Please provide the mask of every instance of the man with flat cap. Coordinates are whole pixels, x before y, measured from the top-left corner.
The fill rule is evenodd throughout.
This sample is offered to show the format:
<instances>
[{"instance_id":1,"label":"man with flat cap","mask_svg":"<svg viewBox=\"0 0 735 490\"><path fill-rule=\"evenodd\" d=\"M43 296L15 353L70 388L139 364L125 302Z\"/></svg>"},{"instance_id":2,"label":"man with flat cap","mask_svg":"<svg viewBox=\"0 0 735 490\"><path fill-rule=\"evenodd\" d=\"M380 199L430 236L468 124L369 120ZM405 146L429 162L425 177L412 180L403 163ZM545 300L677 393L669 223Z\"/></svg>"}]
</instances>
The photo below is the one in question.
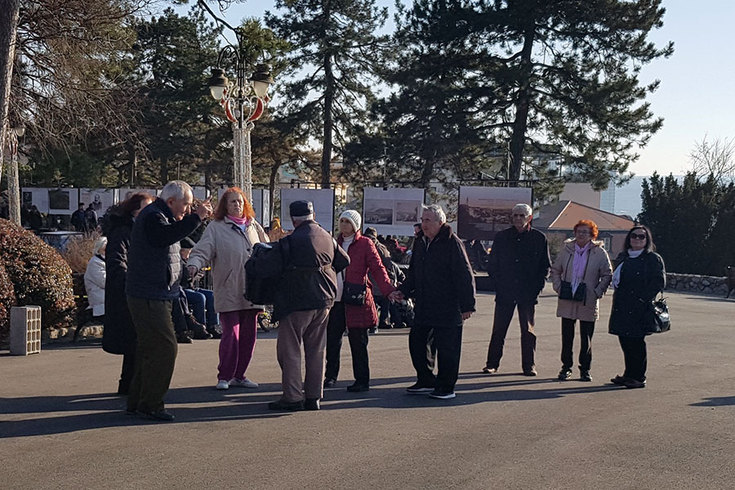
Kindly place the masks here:
<instances>
[{"instance_id":1,"label":"man with flat cap","mask_svg":"<svg viewBox=\"0 0 735 490\"><path fill-rule=\"evenodd\" d=\"M277 344L277 358L282 370L282 384L283 394L280 399L269 403L269 410L319 410L319 403L323 393L322 383L326 340L326 328L330 309L334 303L337 290L337 273L349 266L349 257L336 243L330 234L314 221L314 212L312 203L308 201L295 201L288 206L295 231L273 244L275 250L268 257L278 257L283 263L281 278L274 303L274 318L279 321ZM305 357L305 377L302 381L301 356L302 343Z\"/></svg>"}]
</instances>

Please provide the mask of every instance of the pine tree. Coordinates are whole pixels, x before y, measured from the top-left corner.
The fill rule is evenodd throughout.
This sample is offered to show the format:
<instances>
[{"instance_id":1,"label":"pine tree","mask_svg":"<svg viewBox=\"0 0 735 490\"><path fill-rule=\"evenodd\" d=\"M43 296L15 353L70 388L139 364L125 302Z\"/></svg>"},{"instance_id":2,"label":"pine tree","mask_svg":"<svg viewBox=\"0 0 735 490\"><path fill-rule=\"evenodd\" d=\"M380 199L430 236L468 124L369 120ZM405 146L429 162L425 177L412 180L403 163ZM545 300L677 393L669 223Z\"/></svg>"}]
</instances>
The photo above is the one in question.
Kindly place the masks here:
<instances>
[{"instance_id":1,"label":"pine tree","mask_svg":"<svg viewBox=\"0 0 735 490\"><path fill-rule=\"evenodd\" d=\"M367 108L374 96L372 87L375 81L385 37L376 35L376 31L384 24L388 10L376 8L374 0L276 0L276 8L285 10L279 17L267 12L265 21L280 37L289 41L294 49L288 57L289 67L288 74L293 77L285 89L285 99L290 113L313 139L321 143L321 186L329 189L334 150L339 154L353 135L356 125L365 121Z\"/></svg>"}]
</instances>

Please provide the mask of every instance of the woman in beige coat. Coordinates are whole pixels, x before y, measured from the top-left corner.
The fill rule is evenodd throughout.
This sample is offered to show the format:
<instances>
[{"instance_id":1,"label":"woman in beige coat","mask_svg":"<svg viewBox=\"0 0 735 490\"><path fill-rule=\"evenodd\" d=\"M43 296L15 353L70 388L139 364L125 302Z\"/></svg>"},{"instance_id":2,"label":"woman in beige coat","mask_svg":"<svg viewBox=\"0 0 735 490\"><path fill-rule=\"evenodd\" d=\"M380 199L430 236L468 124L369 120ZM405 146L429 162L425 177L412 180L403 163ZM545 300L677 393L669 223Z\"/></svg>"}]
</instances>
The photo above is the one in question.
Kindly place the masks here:
<instances>
[{"instance_id":1,"label":"woman in beige coat","mask_svg":"<svg viewBox=\"0 0 735 490\"><path fill-rule=\"evenodd\" d=\"M559 294L557 316L561 317L562 347L561 357L562 368L557 378L562 381L572 379L573 347L575 324L579 319L581 343L579 357L580 381L592 381L590 371L592 354L591 344L595 323L599 316L599 300L607 290L612 278L612 273L610 261L601 241L596 241L598 234L598 226L592 220L581 220L574 227L575 238L566 240L551 269L551 274L554 290Z\"/></svg>"},{"instance_id":2,"label":"woman in beige coat","mask_svg":"<svg viewBox=\"0 0 735 490\"><path fill-rule=\"evenodd\" d=\"M218 382L215 388L225 390L232 386L258 388L257 384L244 376L253 354L256 338L258 312L262 310L262 306L253 304L244 298L245 282L245 262L249 259L254 245L260 242L268 242L268 238L260 224L255 219L255 212L240 188L233 187L226 190L222 196L214 213L214 219L207 227L201 238L192 250L187 266L192 278L202 268L208 264L212 265L212 273L215 308L219 312L222 331L219 348Z\"/></svg>"}]
</instances>

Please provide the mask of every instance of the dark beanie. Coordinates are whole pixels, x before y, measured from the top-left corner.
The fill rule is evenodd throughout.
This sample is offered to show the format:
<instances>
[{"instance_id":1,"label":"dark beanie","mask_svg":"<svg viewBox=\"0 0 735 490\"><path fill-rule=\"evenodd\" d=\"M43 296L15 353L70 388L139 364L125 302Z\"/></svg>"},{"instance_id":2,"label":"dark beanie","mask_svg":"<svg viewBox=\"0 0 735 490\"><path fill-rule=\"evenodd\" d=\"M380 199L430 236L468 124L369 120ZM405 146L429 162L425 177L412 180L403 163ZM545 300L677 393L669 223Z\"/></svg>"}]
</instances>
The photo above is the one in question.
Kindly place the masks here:
<instances>
[{"instance_id":1,"label":"dark beanie","mask_svg":"<svg viewBox=\"0 0 735 490\"><path fill-rule=\"evenodd\" d=\"M313 204L309 201L302 200L298 200L291 203L289 207L290 215L292 217L304 217L313 214Z\"/></svg>"}]
</instances>

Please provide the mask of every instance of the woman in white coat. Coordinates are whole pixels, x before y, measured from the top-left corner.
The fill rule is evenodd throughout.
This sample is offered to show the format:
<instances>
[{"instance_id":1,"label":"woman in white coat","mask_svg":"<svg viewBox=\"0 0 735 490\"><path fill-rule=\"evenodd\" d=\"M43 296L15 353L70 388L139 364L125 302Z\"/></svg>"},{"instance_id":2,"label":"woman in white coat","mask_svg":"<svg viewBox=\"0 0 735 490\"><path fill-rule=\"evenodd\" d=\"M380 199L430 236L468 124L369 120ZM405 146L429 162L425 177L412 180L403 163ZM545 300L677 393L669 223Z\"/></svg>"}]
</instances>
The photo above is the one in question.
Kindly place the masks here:
<instances>
[{"instance_id":1,"label":"woman in white coat","mask_svg":"<svg viewBox=\"0 0 735 490\"><path fill-rule=\"evenodd\" d=\"M610 261L601 241L596 241L598 234L598 226L592 220L580 220L574 227L574 237L564 243L551 269L553 288L559 294L557 316L561 318L562 348L561 354L562 368L558 376L559 381L571 380L573 363L573 345L576 320L579 320L581 341L579 357L580 381L591 381L592 339L595 323L599 316L599 300L607 290L612 278L612 273Z\"/></svg>"},{"instance_id":2,"label":"woman in white coat","mask_svg":"<svg viewBox=\"0 0 735 490\"><path fill-rule=\"evenodd\" d=\"M253 304L244 298L245 280L245 263L249 258L256 243L269 241L262 227L255 219L255 212L240 188L230 187L221 197L214 213L214 220L210 222L199 241L192 250L187 267L191 277L208 264L212 266L212 274L215 309L219 312L222 331L219 348L218 382L215 388L225 390L232 386L258 388L258 384L246 378L245 373L252 358L256 339L258 312L262 310L262 306Z\"/></svg>"},{"instance_id":3,"label":"woman in white coat","mask_svg":"<svg viewBox=\"0 0 735 490\"><path fill-rule=\"evenodd\" d=\"M88 262L84 276L84 282L89 304L88 309L91 309L94 319L98 321L103 321L105 313L105 289L106 273L105 254L107 242L107 237L100 237L95 242L93 251L93 255Z\"/></svg>"}]
</instances>

